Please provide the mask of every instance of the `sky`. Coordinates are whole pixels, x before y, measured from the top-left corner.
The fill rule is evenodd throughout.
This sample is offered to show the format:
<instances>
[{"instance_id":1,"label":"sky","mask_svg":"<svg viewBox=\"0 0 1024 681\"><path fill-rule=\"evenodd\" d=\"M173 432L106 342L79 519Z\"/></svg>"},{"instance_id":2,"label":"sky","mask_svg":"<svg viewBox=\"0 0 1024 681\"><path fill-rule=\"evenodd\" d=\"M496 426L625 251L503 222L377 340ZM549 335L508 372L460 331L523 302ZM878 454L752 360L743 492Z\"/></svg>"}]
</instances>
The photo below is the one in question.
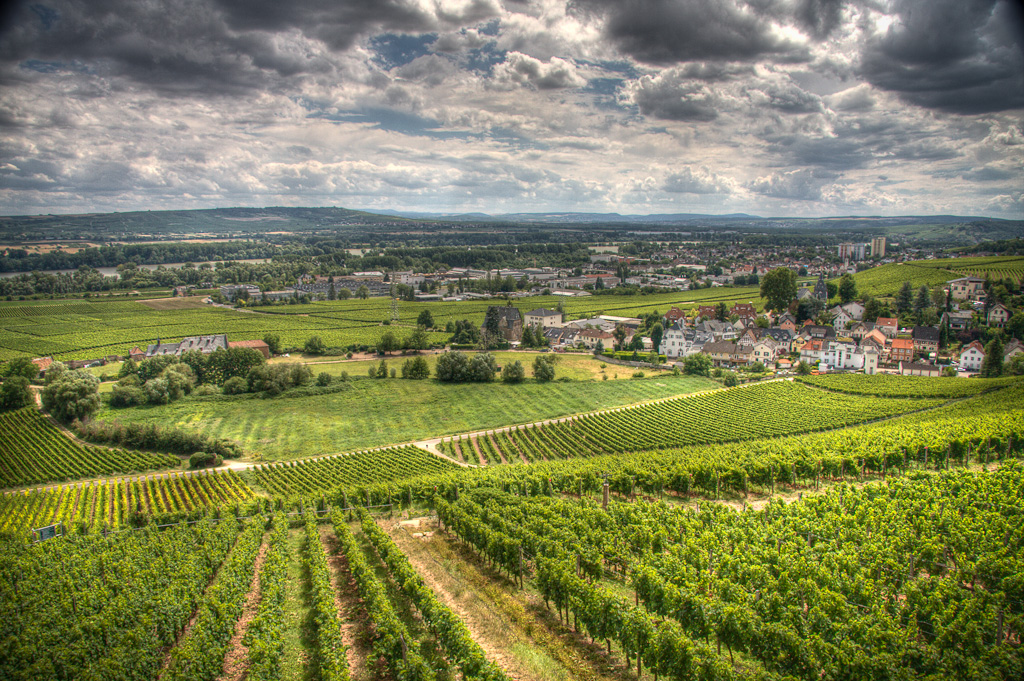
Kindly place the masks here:
<instances>
[{"instance_id":1,"label":"sky","mask_svg":"<svg viewBox=\"0 0 1024 681\"><path fill-rule=\"evenodd\" d=\"M0 16L0 214L70 213L245 206L314 206L454 212L748 213L769 216L958 214L1024 219L1024 16L1018 2L1007 0L169 0L41 0L13 5Z\"/></svg>"}]
</instances>

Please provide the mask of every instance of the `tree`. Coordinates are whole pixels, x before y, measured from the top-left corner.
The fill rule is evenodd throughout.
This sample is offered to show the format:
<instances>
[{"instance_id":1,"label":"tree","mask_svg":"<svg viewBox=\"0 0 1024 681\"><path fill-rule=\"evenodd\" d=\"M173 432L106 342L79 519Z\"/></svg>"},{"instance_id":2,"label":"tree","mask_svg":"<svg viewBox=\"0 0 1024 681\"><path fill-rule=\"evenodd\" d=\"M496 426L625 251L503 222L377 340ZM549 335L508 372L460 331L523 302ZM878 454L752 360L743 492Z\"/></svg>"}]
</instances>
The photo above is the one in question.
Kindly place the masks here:
<instances>
[{"instance_id":1,"label":"tree","mask_svg":"<svg viewBox=\"0 0 1024 681\"><path fill-rule=\"evenodd\" d=\"M733 387L738 386L739 382L736 372L729 371L724 373L724 379L723 383L725 387Z\"/></svg>"},{"instance_id":2,"label":"tree","mask_svg":"<svg viewBox=\"0 0 1024 681\"><path fill-rule=\"evenodd\" d=\"M434 321L430 310L424 309L419 314L417 318L417 325L426 328L434 328Z\"/></svg>"},{"instance_id":3,"label":"tree","mask_svg":"<svg viewBox=\"0 0 1024 681\"><path fill-rule=\"evenodd\" d=\"M337 292L333 280L330 284L328 294L328 300L333 301L337 299Z\"/></svg>"},{"instance_id":4,"label":"tree","mask_svg":"<svg viewBox=\"0 0 1024 681\"><path fill-rule=\"evenodd\" d=\"M728 318L728 307L725 302L720 302L716 307L716 319L721 322L725 322Z\"/></svg>"},{"instance_id":5,"label":"tree","mask_svg":"<svg viewBox=\"0 0 1024 681\"><path fill-rule=\"evenodd\" d=\"M400 344L394 332L387 330L381 336L377 343L376 348L378 354L387 354L388 352L392 352L400 348Z\"/></svg>"},{"instance_id":6,"label":"tree","mask_svg":"<svg viewBox=\"0 0 1024 681\"><path fill-rule=\"evenodd\" d=\"M800 361L796 368L797 374L802 376L810 374L812 370L809 364L805 361Z\"/></svg>"},{"instance_id":7,"label":"tree","mask_svg":"<svg viewBox=\"0 0 1024 681\"><path fill-rule=\"evenodd\" d=\"M829 300L834 299L838 294L838 286L833 282L826 282L826 295Z\"/></svg>"},{"instance_id":8,"label":"tree","mask_svg":"<svg viewBox=\"0 0 1024 681\"><path fill-rule=\"evenodd\" d=\"M407 360L403 363L402 370L402 377L406 379L421 380L429 377L429 366L425 358L421 356L418 356Z\"/></svg>"},{"instance_id":9,"label":"tree","mask_svg":"<svg viewBox=\"0 0 1024 681\"><path fill-rule=\"evenodd\" d=\"M902 316L911 312L913 304L913 289L910 281L905 281L902 286L896 297L896 305L897 313Z\"/></svg>"},{"instance_id":10,"label":"tree","mask_svg":"<svg viewBox=\"0 0 1024 681\"><path fill-rule=\"evenodd\" d=\"M535 344L534 334L533 329L531 325L526 325L523 330L522 337L520 342L522 347L533 347Z\"/></svg>"},{"instance_id":11,"label":"tree","mask_svg":"<svg viewBox=\"0 0 1024 681\"><path fill-rule=\"evenodd\" d=\"M847 273L840 278L839 287L839 294L841 302L844 304L848 303L856 299L857 295L856 281L851 274Z\"/></svg>"},{"instance_id":12,"label":"tree","mask_svg":"<svg viewBox=\"0 0 1024 681\"><path fill-rule=\"evenodd\" d=\"M480 329L472 322L468 320L455 321L453 334L450 340L451 344L458 344L473 345L479 342L481 338Z\"/></svg>"},{"instance_id":13,"label":"tree","mask_svg":"<svg viewBox=\"0 0 1024 681\"><path fill-rule=\"evenodd\" d=\"M346 287L342 287L338 292L339 299L343 300L347 300L351 298L352 294L351 290Z\"/></svg>"},{"instance_id":14,"label":"tree","mask_svg":"<svg viewBox=\"0 0 1024 681\"><path fill-rule=\"evenodd\" d=\"M657 354L660 350L660 344L663 338L664 330L662 325L659 321L651 327L650 336L653 346L653 351Z\"/></svg>"},{"instance_id":15,"label":"tree","mask_svg":"<svg viewBox=\"0 0 1024 681\"><path fill-rule=\"evenodd\" d=\"M687 356L683 362L683 370L685 374L690 375L709 376L712 365L712 361L708 355L698 353Z\"/></svg>"},{"instance_id":16,"label":"tree","mask_svg":"<svg viewBox=\"0 0 1024 681\"><path fill-rule=\"evenodd\" d=\"M19 357L8 362L3 368L2 376L9 377L20 376L25 378L30 381L38 377L39 373L39 369L37 365L32 362L30 358L26 357Z\"/></svg>"},{"instance_id":17,"label":"tree","mask_svg":"<svg viewBox=\"0 0 1024 681\"><path fill-rule=\"evenodd\" d=\"M441 381L450 382L458 382L467 380L469 360L465 353L457 351L449 351L442 354L438 359L436 367L436 378Z\"/></svg>"},{"instance_id":18,"label":"tree","mask_svg":"<svg viewBox=\"0 0 1024 681\"><path fill-rule=\"evenodd\" d=\"M555 376L555 363L556 359L555 355L542 355L536 357L533 364L533 375L535 379L540 382L546 382L554 380Z\"/></svg>"},{"instance_id":19,"label":"tree","mask_svg":"<svg viewBox=\"0 0 1024 681\"><path fill-rule=\"evenodd\" d=\"M485 316L484 329L494 336L500 335L500 317L499 308L496 306L489 306Z\"/></svg>"},{"instance_id":20,"label":"tree","mask_svg":"<svg viewBox=\"0 0 1024 681\"><path fill-rule=\"evenodd\" d=\"M479 352L470 361L468 369L469 375L469 380L480 382L491 382L497 372L497 365L494 356L488 352Z\"/></svg>"},{"instance_id":21,"label":"tree","mask_svg":"<svg viewBox=\"0 0 1024 681\"><path fill-rule=\"evenodd\" d=\"M406 340L406 346L411 349L418 350L423 350L427 348L429 344L429 339L426 331L423 326L417 326L417 327Z\"/></svg>"},{"instance_id":22,"label":"tree","mask_svg":"<svg viewBox=\"0 0 1024 681\"><path fill-rule=\"evenodd\" d=\"M275 355L280 354L282 349L280 336L277 334L271 334L267 333L262 339L267 345L271 355Z\"/></svg>"},{"instance_id":23,"label":"tree","mask_svg":"<svg viewBox=\"0 0 1024 681\"><path fill-rule=\"evenodd\" d=\"M983 378L993 378L1001 376L1003 371L1003 344L999 338L995 336L985 347L985 357L981 366L980 375Z\"/></svg>"},{"instance_id":24,"label":"tree","mask_svg":"<svg viewBox=\"0 0 1024 681\"><path fill-rule=\"evenodd\" d=\"M325 387L330 385L332 381L332 376L326 372L322 372L317 375L316 381L316 385L321 387Z\"/></svg>"},{"instance_id":25,"label":"tree","mask_svg":"<svg viewBox=\"0 0 1024 681\"><path fill-rule=\"evenodd\" d=\"M506 383L512 384L522 382L525 377L525 369L519 360L515 360L515 361L508 363L502 368L501 375L501 380Z\"/></svg>"},{"instance_id":26,"label":"tree","mask_svg":"<svg viewBox=\"0 0 1024 681\"><path fill-rule=\"evenodd\" d=\"M796 297L797 287L797 276L790 268L780 267L770 271L761 279L760 290L760 296L766 300L766 308L773 310L783 310L787 308L791 300Z\"/></svg>"},{"instance_id":27,"label":"tree","mask_svg":"<svg viewBox=\"0 0 1024 681\"><path fill-rule=\"evenodd\" d=\"M638 331L632 337L630 342L627 347L627 349L633 351L634 353L639 352L643 350L643 344L642 337Z\"/></svg>"},{"instance_id":28,"label":"tree","mask_svg":"<svg viewBox=\"0 0 1024 681\"><path fill-rule=\"evenodd\" d=\"M369 296L369 290L364 283L363 285L360 285L356 292L356 297L360 299L367 299Z\"/></svg>"},{"instance_id":29,"label":"tree","mask_svg":"<svg viewBox=\"0 0 1024 681\"><path fill-rule=\"evenodd\" d=\"M594 350L594 355L600 355L604 353L605 349L603 341L599 339L596 344Z\"/></svg>"},{"instance_id":30,"label":"tree","mask_svg":"<svg viewBox=\"0 0 1024 681\"><path fill-rule=\"evenodd\" d=\"M388 368L385 360L383 358L375 371L375 377L383 379L388 377Z\"/></svg>"},{"instance_id":31,"label":"tree","mask_svg":"<svg viewBox=\"0 0 1024 681\"><path fill-rule=\"evenodd\" d=\"M931 295L927 285L922 285L918 291L918 293L915 299L913 308L919 322L921 321L924 311L931 307Z\"/></svg>"},{"instance_id":32,"label":"tree","mask_svg":"<svg viewBox=\"0 0 1024 681\"><path fill-rule=\"evenodd\" d=\"M868 322L873 322L880 316L881 306L877 299L869 296L865 300L865 309L863 315L863 321Z\"/></svg>"},{"instance_id":33,"label":"tree","mask_svg":"<svg viewBox=\"0 0 1024 681\"><path fill-rule=\"evenodd\" d=\"M83 371L65 371L42 390L43 408L60 421L69 422L76 419L83 420L94 414L100 408L100 399L98 394L99 380L93 375Z\"/></svg>"},{"instance_id":34,"label":"tree","mask_svg":"<svg viewBox=\"0 0 1024 681\"><path fill-rule=\"evenodd\" d=\"M327 347L323 340L318 336L312 336L305 341L304 348L305 354L322 355L327 349Z\"/></svg>"},{"instance_id":35,"label":"tree","mask_svg":"<svg viewBox=\"0 0 1024 681\"><path fill-rule=\"evenodd\" d=\"M1024 312L1017 312L1009 319L1005 327L1005 331L1013 337L1024 341Z\"/></svg>"},{"instance_id":36,"label":"tree","mask_svg":"<svg viewBox=\"0 0 1024 681\"><path fill-rule=\"evenodd\" d=\"M21 375L15 375L6 377L0 387L0 411L17 409L34 404L34 400L30 386L29 379Z\"/></svg>"},{"instance_id":37,"label":"tree","mask_svg":"<svg viewBox=\"0 0 1024 681\"><path fill-rule=\"evenodd\" d=\"M612 335L615 340L615 350L622 350L627 334L626 328L621 323L616 325L615 329L613 330Z\"/></svg>"},{"instance_id":38,"label":"tree","mask_svg":"<svg viewBox=\"0 0 1024 681\"><path fill-rule=\"evenodd\" d=\"M1003 372L1008 375L1012 375L1017 376L1024 375L1024 353L1015 354L1008 363L1004 365Z\"/></svg>"}]
</instances>

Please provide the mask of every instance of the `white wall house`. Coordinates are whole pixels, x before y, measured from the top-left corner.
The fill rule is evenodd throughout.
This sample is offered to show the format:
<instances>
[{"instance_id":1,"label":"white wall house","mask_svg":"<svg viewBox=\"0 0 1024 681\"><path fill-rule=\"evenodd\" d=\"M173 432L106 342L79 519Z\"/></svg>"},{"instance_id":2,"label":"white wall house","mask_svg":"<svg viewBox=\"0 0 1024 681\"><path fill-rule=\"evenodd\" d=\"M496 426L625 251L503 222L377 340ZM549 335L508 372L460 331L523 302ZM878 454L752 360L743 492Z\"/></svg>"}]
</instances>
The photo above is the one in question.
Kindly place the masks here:
<instances>
[{"instance_id":1,"label":"white wall house","mask_svg":"<svg viewBox=\"0 0 1024 681\"><path fill-rule=\"evenodd\" d=\"M962 350L960 354L960 366L962 370L972 372L980 371L985 355L983 347L979 341L973 341Z\"/></svg>"}]
</instances>

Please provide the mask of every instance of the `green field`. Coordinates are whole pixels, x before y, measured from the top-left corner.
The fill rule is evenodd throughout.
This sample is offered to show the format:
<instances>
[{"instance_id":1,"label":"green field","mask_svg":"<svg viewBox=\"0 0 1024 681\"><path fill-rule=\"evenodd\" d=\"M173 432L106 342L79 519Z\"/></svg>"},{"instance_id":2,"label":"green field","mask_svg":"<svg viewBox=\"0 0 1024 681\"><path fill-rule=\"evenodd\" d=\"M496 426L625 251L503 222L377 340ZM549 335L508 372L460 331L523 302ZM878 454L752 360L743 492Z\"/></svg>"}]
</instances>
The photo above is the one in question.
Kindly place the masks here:
<instances>
[{"instance_id":1,"label":"green field","mask_svg":"<svg viewBox=\"0 0 1024 681\"><path fill-rule=\"evenodd\" d=\"M0 362L22 356L53 356L59 359L88 359L111 355L126 355L133 346L180 339L186 336L225 333L230 340L258 339L271 332L279 335L285 347L300 347L310 336L319 335L328 346L374 345L389 328L401 339L411 333L422 310L430 310L436 326L442 329L448 321L469 319L481 325L488 305L503 304L501 300L446 303L399 301L398 308L399 319L389 327L381 324L390 318L390 301L384 297L261 308L248 312L204 305L194 299L166 299L157 301L93 300L30 301L22 303L0 302ZM663 313L673 306L690 307L700 304L751 302L760 305L757 287L719 288L641 296L596 296L566 299L554 295L515 300L514 304L525 312L541 307L555 308L561 300L569 320L604 314L630 317L657 310ZM444 343L450 335L437 332L428 334L430 343Z\"/></svg>"},{"instance_id":2,"label":"green field","mask_svg":"<svg viewBox=\"0 0 1024 681\"><path fill-rule=\"evenodd\" d=\"M351 381L349 390L322 396L264 399L206 400L187 398L167 406L102 410L98 418L179 426L238 441L254 460L291 459L399 443L436 436L535 421L717 387L713 381L697 377L674 377L667 374L653 378L603 381L507 384L442 384L435 381L383 380L361 379Z\"/></svg>"},{"instance_id":3,"label":"green field","mask_svg":"<svg viewBox=\"0 0 1024 681\"><path fill-rule=\"evenodd\" d=\"M994 279L1011 278L1020 281L1024 276L1024 257L1014 256L958 258L917 261L902 263L891 263L860 272L854 275L859 295L886 296L895 295L906 281L916 289L923 285L934 287L943 285L950 280L965 276L990 277Z\"/></svg>"}]
</instances>

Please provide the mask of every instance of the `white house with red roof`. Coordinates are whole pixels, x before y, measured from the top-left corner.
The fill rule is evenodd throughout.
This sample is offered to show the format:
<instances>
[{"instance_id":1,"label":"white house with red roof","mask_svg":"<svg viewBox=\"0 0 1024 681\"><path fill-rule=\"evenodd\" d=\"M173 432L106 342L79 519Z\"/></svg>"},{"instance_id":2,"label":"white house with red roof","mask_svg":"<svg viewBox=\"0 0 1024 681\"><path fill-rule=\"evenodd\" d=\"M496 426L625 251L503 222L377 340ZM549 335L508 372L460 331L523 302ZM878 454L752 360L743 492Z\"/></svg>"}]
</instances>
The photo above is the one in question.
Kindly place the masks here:
<instances>
[{"instance_id":1,"label":"white house with red roof","mask_svg":"<svg viewBox=\"0 0 1024 681\"><path fill-rule=\"evenodd\" d=\"M963 348L960 353L960 366L963 371L976 372L980 371L983 362L985 357L985 352L983 346L979 341L975 340Z\"/></svg>"}]
</instances>

